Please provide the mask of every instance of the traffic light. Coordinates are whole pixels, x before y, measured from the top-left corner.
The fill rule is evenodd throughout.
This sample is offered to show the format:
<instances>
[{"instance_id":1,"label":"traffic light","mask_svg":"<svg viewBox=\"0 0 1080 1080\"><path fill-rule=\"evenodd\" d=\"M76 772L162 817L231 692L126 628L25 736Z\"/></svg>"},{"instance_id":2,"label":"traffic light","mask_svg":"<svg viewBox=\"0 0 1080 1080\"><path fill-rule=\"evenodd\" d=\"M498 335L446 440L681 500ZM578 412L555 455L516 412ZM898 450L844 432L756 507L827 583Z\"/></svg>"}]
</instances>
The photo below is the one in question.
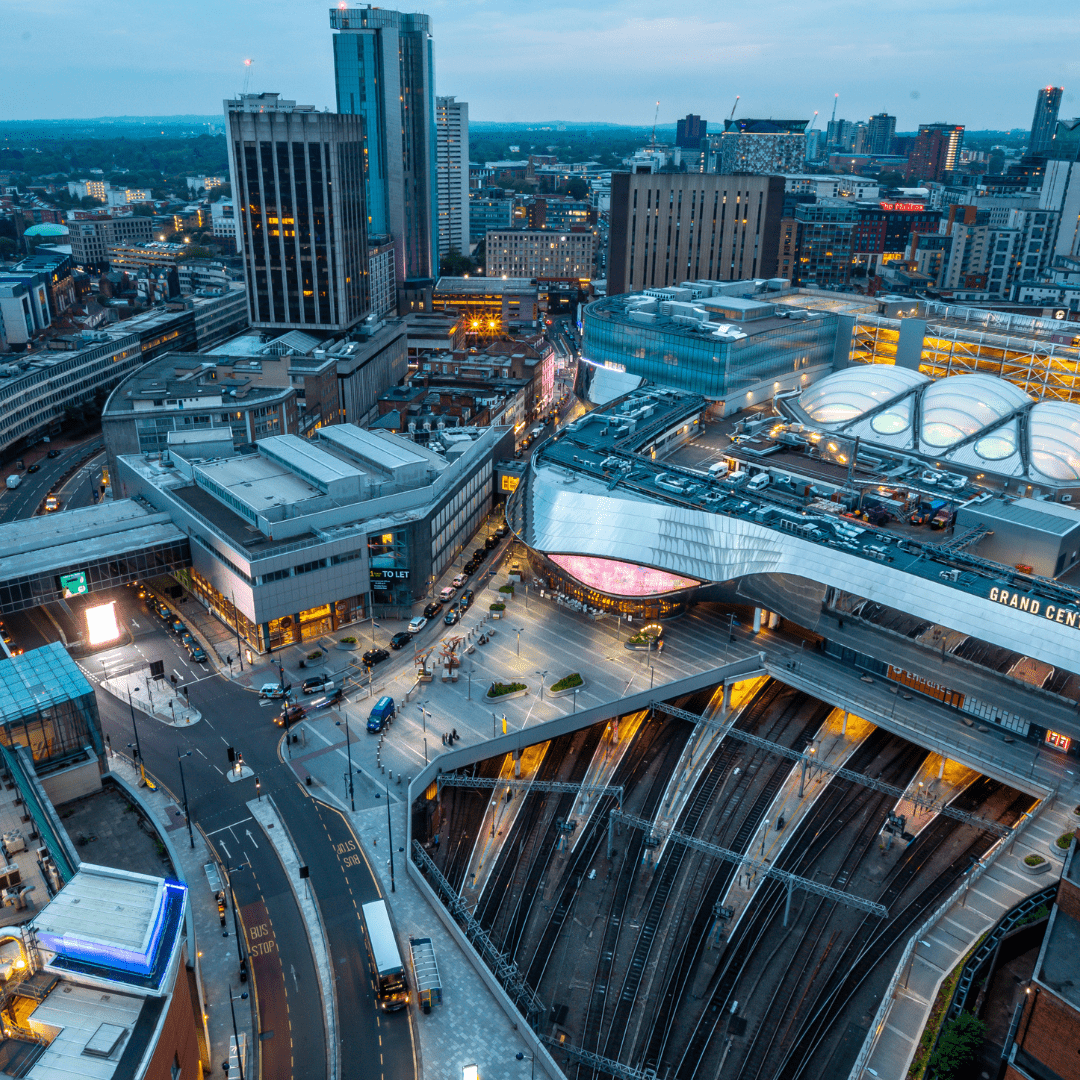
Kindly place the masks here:
<instances>
[{"instance_id":1,"label":"traffic light","mask_svg":"<svg viewBox=\"0 0 1080 1080\"><path fill-rule=\"evenodd\" d=\"M233 747L229 746L227 749L228 762L231 764L235 763L236 759L236 755L235 751Z\"/></svg>"}]
</instances>

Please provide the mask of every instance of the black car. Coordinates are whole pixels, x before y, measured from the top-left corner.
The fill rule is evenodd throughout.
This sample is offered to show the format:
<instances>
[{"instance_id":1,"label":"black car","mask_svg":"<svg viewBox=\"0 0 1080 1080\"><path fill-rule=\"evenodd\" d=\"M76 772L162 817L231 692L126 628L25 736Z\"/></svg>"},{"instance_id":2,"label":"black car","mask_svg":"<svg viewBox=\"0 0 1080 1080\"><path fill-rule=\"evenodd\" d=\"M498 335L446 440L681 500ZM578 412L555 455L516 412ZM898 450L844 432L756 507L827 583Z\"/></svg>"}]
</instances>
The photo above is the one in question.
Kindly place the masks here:
<instances>
[{"instance_id":1,"label":"black car","mask_svg":"<svg viewBox=\"0 0 1080 1080\"><path fill-rule=\"evenodd\" d=\"M377 647L367 651L363 654L362 659L365 664L370 666L383 661L389 658L389 652L385 649Z\"/></svg>"},{"instance_id":2,"label":"black car","mask_svg":"<svg viewBox=\"0 0 1080 1080\"><path fill-rule=\"evenodd\" d=\"M510 531L509 526L504 522L495 530L494 535L499 539L506 537Z\"/></svg>"},{"instance_id":3,"label":"black car","mask_svg":"<svg viewBox=\"0 0 1080 1080\"><path fill-rule=\"evenodd\" d=\"M443 607L443 603L439 600L435 600L428 604L423 610L423 614L426 619L432 619L442 611Z\"/></svg>"},{"instance_id":4,"label":"black car","mask_svg":"<svg viewBox=\"0 0 1080 1080\"><path fill-rule=\"evenodd\" d=\"M444 617L444 624L448 626L454 625L460 620L461 614L461 609L459 603L455 602Z\"/></svg>"},{"instance_id":5,"label":"black car","mask_svg":"<svg viewBox=\"0 0 1080 1080\"><path fill-rule=\"evenodd\" d=\"M400 632L393 635L389 642L391 649L398 650L412 642L414 636L406 632Z\"/></svg>"},{"instance_id":6,"label":"black car","mask_svg":"<svg viewBox=\"0 0 1080 1080\"><path fill-rule=\"evenodd\" d=\"M40 470L40 463L34 463L27 468L27 473L35 473Z\"/></svg>"},{"instance_id":7,"label":"black car","mask_svg":"<svg viewBox=\"0 0 1080 1080\"><path fill-rule=\"evenodd\" d=\"M483 561L487 557L489 548L484 547L473 550L471 557L472 560L478 563Z\"/></svg>"},{"instance_id":8,"label":"black car","mask_svg":"<svg viewBox=\"0 0 1080 1080\"><path fill-rule=\"evenodd\" d=\"M498 537L494 535L489 535L485 542L485 548L490 551L498 546Z\"/></svg>"},{"instance_id":9,"label":"black car","mask_svg":"<svg viewBox=\"0 0 1080 1080\"><path fill-rule=\"evenodd\" d=\"M61 451L53 449L48 452L47 457L50 459L55 459L60 455Z\"/></svg>"},{"instance_id":10,"label":"black car","mask_svg":"<svg viewBox=\"0 0 1080 1080\"><path fill-rule=\"evenodd\" d=\"M462 593L459 602L462 611L467 610L472 605L474 598L474 590L470 589L465 589Z\"/></svg>"}]
</instances>

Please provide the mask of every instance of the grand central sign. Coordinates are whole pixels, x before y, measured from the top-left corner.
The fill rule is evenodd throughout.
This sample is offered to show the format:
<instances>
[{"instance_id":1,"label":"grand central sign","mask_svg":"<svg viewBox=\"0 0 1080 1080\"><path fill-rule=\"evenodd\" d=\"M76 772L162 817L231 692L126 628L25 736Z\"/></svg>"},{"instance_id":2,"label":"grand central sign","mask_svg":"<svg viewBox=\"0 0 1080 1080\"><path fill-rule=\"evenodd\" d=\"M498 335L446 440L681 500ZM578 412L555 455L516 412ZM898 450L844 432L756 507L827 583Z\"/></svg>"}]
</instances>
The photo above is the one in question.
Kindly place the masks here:
<instances>
[{"instance_id":1,"label":"grand central sign","mask_svg":"<svg viewBox=\"0 0 1080 1080\"><path fill-rule=\"evenodd\" d=\"M1052 604L1046 604L1025 594L995 587L989 591L989 599L1011 608L1027 612L1035 616L1040 616L1050 621L1073 627L1080 625L1080 611Z\"/></svg>"}]
</instances>

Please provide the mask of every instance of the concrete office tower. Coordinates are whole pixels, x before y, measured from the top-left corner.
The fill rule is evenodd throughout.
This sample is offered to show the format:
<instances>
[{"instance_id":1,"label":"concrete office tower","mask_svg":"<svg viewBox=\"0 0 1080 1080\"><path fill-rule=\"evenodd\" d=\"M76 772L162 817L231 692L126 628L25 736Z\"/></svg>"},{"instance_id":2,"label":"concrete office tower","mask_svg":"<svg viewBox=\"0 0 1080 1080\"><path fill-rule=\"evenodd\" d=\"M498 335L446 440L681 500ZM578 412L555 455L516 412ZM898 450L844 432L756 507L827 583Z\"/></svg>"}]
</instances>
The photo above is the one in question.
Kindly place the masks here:
<instances>
[{"instance_id":1,"label":"concrete office tower","mask_svg":"<svg viewBox=\"0 0 1080 1080\"><path fill-rule=\"evenodd\" d=\"M707 279L723 281L773 277L776 273L785 184L783 176L695 174L644 174L612 173L607 295L675 286L686 280Z\"/></svg>"},{"instance_id":2,"label":"concrete office tower","mask_svg":"<svg viewBox=\"0 0 1080 1080\"><path fill-rule=\"evenodd\" d=\"M1041 153L1049 149L1055 134L1063 88L1048 86L1038 90L1029 141L1029 153Z\"/></svg>"},{"instance_id":3,"label":"concrete office tower","mask_svg":"<svg viewBox=\"0 0 1080 1080\"><path fill-rule=\"evenodd\" d=\"M316 112L313 106L298 106L274 93L248 94L224 102L232 189L237 213L237 232L245 264L250 319L252 326L336 332L350 328L369 312L367 236L363 176L362 120L358 117Z\"/></svg>"},{"instance_id":4,"label":"concrete office tower","mask_svg":"<svg viewBox=\"0 0 1080 1080\"><path fill-rule=\"evenodd\" d=\"M436 97L438 233L438 255L439 261L452 248L467 255L469 251L469 147L468 104L449 97Z\"/></svg>"},{"instance_id":5,"label":"concrete office tower","mask_svg":"<svg viewBox=\"0 0 1080 1080\"><path fill-rule=\"evenodd\" d=\"M868 127L865 152L874 155L886 155L890 153L895 130L896 118L886 113L872 115L868 122Z\"/></svg>"},{"instance_id":6,"label":"concrete office tower","mask_svg":"<svg viewBox=\"0 0 1080 1080\"><path fill-rule=\"evenodd\" d=\"M330 9L330 21L334 34L335 79L338 113L362 115L364 122L364 148L369 232L373 235L391 235L396 246L399 289L420 287L436 277L436 140L433 45L430 17L368 6Z\"/></svg>"}]
</instances>

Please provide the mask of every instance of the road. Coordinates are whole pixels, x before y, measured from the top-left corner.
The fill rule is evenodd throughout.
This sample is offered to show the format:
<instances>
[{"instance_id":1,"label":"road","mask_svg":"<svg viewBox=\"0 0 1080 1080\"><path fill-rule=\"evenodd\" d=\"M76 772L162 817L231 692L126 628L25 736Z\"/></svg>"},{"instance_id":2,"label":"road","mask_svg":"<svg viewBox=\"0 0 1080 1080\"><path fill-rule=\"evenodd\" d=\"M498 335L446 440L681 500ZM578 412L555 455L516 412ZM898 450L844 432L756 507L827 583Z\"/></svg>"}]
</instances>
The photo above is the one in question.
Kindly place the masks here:
<instances>
[{"instance_id":1,"label":"road","mask_svg":"<svg viewBox=\"0 0 1080 1080\"><path fill-rule=\"evenodd\" d=\"M191 818L202 828L226 865L244 868L233 872L233 882L246 930L256 984L265 1078L272 1080L299 1075L316 1080L326 1075L325 1036L318 981L309 943L291 887L267 837L252 819L245 803L256 796L256 775L264 798L272 798L289 829L301 861L310 868L310 882L323 917L338 996L339 1072L342 1080L416 1080L410 1011L390 1016L378 1015L374 1005L373 982L360 929L359 905L380 895L373 873L359 852L359 842L342 816L309 796L277 752L281 731L272 723L277 708L245 689L192 663L172 636L135 599L134 590L115 590L126 623L132 626L133 642L82 664L95 681L107 672L164 659L166 674L178 674L203 719L191 728L173 728L137 713L138 736L147 769L178 796L181 790L177 754L193 751L183 764ZM135 741L129 707L98 687L97 694L103 729L115 749L127 753ZM240 752L255 776L231 784L226 778L229 746Z\"/></svg>"},{"instance_id":2,"label":"road","mask_svg":"<svg viewBox=\"0 0 1080 1080\"><path fill-rule=\"evenodd\" d=\"M59 450L59 456L52 460L35 450L27 452L24 459L28 465L39 464L39 471L34 473L23 472L20 485L16 489L0 488L0 521L8 522L33 516L52 487L72 466L75 461L82 459L94 449L102 451L95 461L99 466L103 461L104 449L103 437L99 432L78 443ZM80 468L79 473L66 485L62 496L64 509L91 504L92 485L88 471ZM17 471L10 465L3 474L5 478Z\"/></svg>"}]
</instances>

